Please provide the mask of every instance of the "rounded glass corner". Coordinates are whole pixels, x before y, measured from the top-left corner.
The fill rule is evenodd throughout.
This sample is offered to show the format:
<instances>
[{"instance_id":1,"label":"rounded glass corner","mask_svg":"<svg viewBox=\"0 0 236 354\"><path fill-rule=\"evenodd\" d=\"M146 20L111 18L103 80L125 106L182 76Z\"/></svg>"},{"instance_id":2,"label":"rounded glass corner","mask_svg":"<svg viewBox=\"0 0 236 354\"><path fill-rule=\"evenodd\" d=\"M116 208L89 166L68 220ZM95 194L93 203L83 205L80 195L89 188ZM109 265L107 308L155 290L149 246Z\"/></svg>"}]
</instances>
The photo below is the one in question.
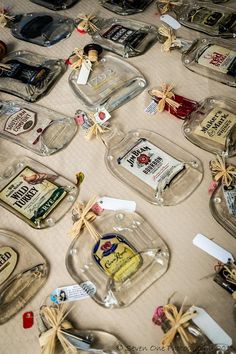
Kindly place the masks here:
<instances>
[{"instance_id":1,"label":"rounded glass corner","mask_svg":"<svg viewBox=\"0 0 236 354\"><path fill-rule=\"evenodd\" d=\"M5 139L15 143L41 156L48 156L58 152L66 147L74 137L78 128L73 118L64 115L36 104L24 103L20 101L0 101L0 136Z\"/></svg>"},{"instance_id":2,"label":"rounded glass corner","mask_svg":"<svg viewBox=\"0 0 236 354\"><path fill-rule=\"evenodd\" d=\"M195 40L191 46L187 51L182 54L182 62L185 67L192 71L205 77L219 82L232 87L236 87L236 46L233 45L224 40L214 39L205 39L201 39Z\"/></svg>"},{"instance_id":3,"label":"rounded glass corner","mask_svg":"<svg viewBox=\"0 0 236 354\"><path fill-rule=\"evenodd\" d=\"M75 24L74 20L58 14L53 14L45 12L35 12L33 13L28 13L18 14L11 28L12 35L18 39L36 44L41 46L48 47L53 45L69 37L75 28Z\"/></svg>"},{"instance_id":4,"label":"rounded glass corner","mask_svg":"<svg viewBox=\"0 0 236 354\"><path fill-rule=\"evenodd\" d=\"M128 306L150 286L167 271L170 257L168 249L166 245L159 235L139 214L120 211L121 212L108 213L104 216L98 217L92 224L101 237L96 240L94 240L85 228L83 232L80 236L76 237L70 246L66 258L66 266L68 271L74 280L79 283L86 281L91 281L96 287L96 292L92 297L98 304L106 308L119 308Z\"/></svg>"},{"instance_id":5,"label":"rounded glass corner","mask_svg":"<svg viewBox=\"0 0 236 354\"><path fill-rule=\"evenodd\" d=\"M77 83L79 73L76 69L72 71L69 77L69 83L76 96L83 105L90 111L96 112L98 108L104 108L110 112L118 108L141 93L147 85L147 82L143 75L133 66L120 58L110 54L105 54L93 68L90 74L88 81L86 85L82 85Z\"/></svg>"},{"instance_id":6,"label":"rounded glass corner","mask_svg":"<svg viewBox=\"0 0 236 354\"><path fill-rule=\"evenodd\" d=\"M50 58L24 50L10 52L6 57L3 58L2 63L10 67L6 70L0 70L0 91L6 92L30 102L34 102L49 92L58 79L63 75L67 68L63 59Z\"/></svg>"},{"instance_id":7,"label":"rounded glass corner","mask_svg":"<svg viewBox=\"0 0 236 354\"><path fill-rule=\"evenodd\" d=\"M36 229L42 229L52 227L61 220L64 215L70 210L77 198L79 190L75 184L57 173L50 168L30 158L22 156L16 158L8 159L3 162L0 167L0 205L8 210L32 227Z\"/></svg>"},{"instance_id":8,"label":"rounded glass corner","mask_svg":"<svg viewBox=\"0 0 236 354\"><path fill-rule=\"evenodd\" d=\"M203 176L203 169L201 161L196 157L170 141L162 136L153 132L146 130L135 130L127 133L123 139L119 143L112 145L112 139L110 140L108 149L105 156L105 162L108 169L115 177L139 194L143 198L150 203L160 206L173 206L179 204L190 196L201 183Z\"/></svg>"},{"instance_id":9,"label":"rounded glass corner","mask_svg":"<svg viewBox=\"0 0 236 354\"><path fill-rule=\"evenodd\" d=\"M120 15L125 16L134 14L142 12L154 1L152 0L141 0L137 1L129 0L122 1L124 0L100 0L100 2L104 8L105 8Z\"/></svg>"},{"instance_id":10,"label":"rounded glass corner","mask_svg":"<svg viewBox=\"0 0 236 354\"><path fill-rule=\"evenodd\" d=\"M81 0L30 0L31 2L39 5L50 9L56 11L68 9L73 6Z\"/></svg>"},{"instance_id":11,"label":"rounded glass corner","mask_svg":"<svg viewBox=\"0 0 236 354\"><path fill-rule=\"evenodd\" d=\"M209 203L209 207L212 215L217 222L228 232L235 238L236 238L236 214L230 213L225 197L223 188L225 187L221 185L219 185L216 189L211 196ZM234 186L233 186L234 190L236 187ZM236 196L236 191L235 194Z\"/></svg>"},{"instance_id":12,"label":"rounded glass corner","mask_svg":"<svg viewBox=\"0 0 236 354\"><path fill-rule=\"evenodd\" d=\"M192 112L182 125L182 131L185 137L193 144L203 149L212 153L222 155L222 153L226 153L229 158L236 154L236 117L235 113L236 109L236 101L229 98L218 96L213 96L202 100L196 110Z\"/></svg>"},{"instance_id":13,"label":"rounded glass corner","mask_svg":"<svg viewBox=\"0 0 236 354\"><path fill-rule=\"evenodd\" d=\"M1 255L0 276L0 310L1 314L0 319L0 325L4 324L13 317L30 302L33 297L37 294L47 280L49 269L48 263L42 255L37 251L33 245L21 236L15 233L0 229L0 251Z\"/></svg>"}]
</instances>

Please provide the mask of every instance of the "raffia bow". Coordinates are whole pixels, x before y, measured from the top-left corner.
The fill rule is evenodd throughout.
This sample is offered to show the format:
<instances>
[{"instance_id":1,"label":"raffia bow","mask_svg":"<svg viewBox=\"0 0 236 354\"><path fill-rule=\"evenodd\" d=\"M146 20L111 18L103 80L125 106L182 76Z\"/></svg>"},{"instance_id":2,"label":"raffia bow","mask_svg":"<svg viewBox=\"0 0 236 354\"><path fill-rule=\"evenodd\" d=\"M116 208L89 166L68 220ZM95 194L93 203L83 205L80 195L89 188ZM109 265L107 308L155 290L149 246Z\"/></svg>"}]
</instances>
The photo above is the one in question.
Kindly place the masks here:
<instances>
[{"instance_id":1,"label":"raffia bow","mask_svg":"<svg viewBox=\"0 0 236 354\"><path fill-rule=\"evenodd\" d=\"M57 341L59 341L65 353L68 354L77 353L76 348L67 340L63 334L62 329L68 329L72 328L71 323L65 319L70 311L67 311L65 303L56 307L54 306L46 306L41 309L40 314L43 318L44 322L48 324L51 327L47 331L42 333L39 338L39 341L41 349L41 354L55 354L56 345Z\"/></svg>"},{"instance_id":2,"label":"raffia bow","mask_svg":"<svg viewBox=\"0 0 236 354\"><path fill-rule=\"evenodd\" d=\"M155 89L150 91L150 94L160 99L158 103L157 108L158 112L163 112L165 108L166 103L174 109L176 109L180 107L180 104L174 101L172 98L175 96L171 89L175 86L164 83L161 85L162 91L157 90Z\"/></svg>"},{"instance_id":3,"label":"raffia bow","mask_svg":"<svg viewBox=\"0 0 236 354\"><path fill-rule=\"evenodd\" d=\"M72 54L69 58L68 61L70 64L73 70L79 70L84 62L85 66L86 64L87 55L86 57L83 53L83 49L75 48Z\"/></svg>"},{"instance_id":4,"label":"raffia bow","mask_svg":"<svg viewBox=\"0 0 236 354\"><path fill-rule=\"evenodd\" d=\"M182 5L182 2L181 1L165 0L158 0L157 3L157 4L158 8L161 13L161 14L165 14L167 12L171 10L172 6L178 6ZM164 6L160 7L159 6L158 7L159 3L164 4Z\"/></svg>"},{"instance_id":5,"label":"raffia bow","mask_svg":"<svg viewBox=\"0 0 236 354\"><path fill-rule=\"evenodd\" d=\"M103 126L99 123L97 122L92 113L89 113L87 114L89 118L92 122L93 123L88 129L85 136L87 140L89 140L94 136L96 137L100 134L102 134L108 130L110 130L111 129L106 126Z\"/></svg>"},{"instance_id":6,"label":"raffia bow","mask_svg":"<svg viewBox=\"0 0 236 354\"><path fill-rule=\"evenodd\" d=\"M230 186L236 177L236 167L232 166L233 165L226 166L226 163L224 158L217 155L215 160L212 160L210 163L210 169L212 173L214 180L218 182L219 180L220 182L228 187Z\"/></svg>"},{"instance_id":7,"label":"raffia bow","mask_svg":"<svg viewBox=\"0 0 236 354\"><path fill-rule=\"evenodd\" d=\"M236 268L232 269L231 269L226 265L224 265L223 268L223 274L226 280L231 283L235 285L236 285Z\"/></svg>"},{"instance_id":8,"label":"raffia bow","mask_svg":"<svg viewBox=\"0 0 236 354\"><path fill-rule=\"evenodd\" d=\"M187 333L186 327L188 327L189 323L190 320L196 316L196 314L187 310L184 314L183 311L184 301L180 309L180 311L177 310L176 306L172 304L168 304L163 307L163 310L166 317L171 327L167 333L165 334L161 340L161 346L166 349L170 346L174 339L177 334L178 332L184 345L189 351L191 350L189 345L195 342L195 338L188 332Z\"/></svg>"},{"instance_id":9,"label":"raffia bow","mask_svg":"<svg viewBox=\"0 0 236 354\"><path fill-rule=\"evenodd\" d=\"M79 219L75 222L70 232L70 234L74 237L80 235L81 231L86 227L91 236L96 240L101 237L100 235L91 224L96 218L96 214L90 209L94 206L98 198L94 197L89 200L89 201L85 207L83 204L79 203L73 208L73 213L77 215L78 215Z\"/></svg>"},{"instance_id":10,"label":"raffia bow","mask_svg":"<svg viewBox=\"0 0 236 354\"><path fill-rule=\"evenodd\" d=\"M3 8L1 8L0 11L0 27L4 27L7 26L8 22L13 20L14 18L14 16L10 16L8 12Z\"/></svg>"},{"instance_id":11,"label":"raffia bow","mask_svg":"<svg viewBox=\"0 0 236 354\"><path fill-rule=\"evenodd\" d=\"M163 49L161 50L166 52L170 51L170 49L173 43L175 42L176 38L176 37L172 28L168 27L164 25L158 29L158 31L163 37L167 38L165 42L163 44L161 48Z\"/></svg>"},{"instance_id":12,"label":"raffia bow","mask_svg":"<svg viewBox=\"0 0 236 354\"><path fill-rule=\"evenodd\" d=\"M93 24L92 19L93 21L96 17L94 15L90 14L91 15L80 15L76 18L83 20L78 24L77 29L80 28L86 32L91 31L95 32L98 31L98 27Z\"/></svg>"}]
</instances>

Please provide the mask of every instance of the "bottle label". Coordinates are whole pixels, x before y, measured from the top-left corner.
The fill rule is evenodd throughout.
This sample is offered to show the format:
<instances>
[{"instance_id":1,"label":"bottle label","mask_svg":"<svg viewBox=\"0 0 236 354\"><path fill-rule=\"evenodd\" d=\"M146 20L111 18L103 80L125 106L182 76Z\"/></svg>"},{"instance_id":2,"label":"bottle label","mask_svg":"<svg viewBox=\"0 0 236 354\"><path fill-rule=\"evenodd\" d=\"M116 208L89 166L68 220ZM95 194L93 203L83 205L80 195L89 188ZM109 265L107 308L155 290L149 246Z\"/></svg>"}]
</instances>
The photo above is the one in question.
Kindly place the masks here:
<instances>
[{"instance_id":1,"label":"bottle label","mask_svg":"<svg viewBox=\"0 0 236 354\"><path fill-rule=\"evenodd\" d=\"M55 184L53 181L58 177L53 175L49 175L45 173L38 173L27 166L5 187L0 191L0 200L25 217L35 223L39 220L46 218L59 203L67 194L64 188Z\"/></svg>"},{"instance_id":2,"label":"bottle label","mask_svg":"<svg viewBox=\"0 0 236 354\"><path fill-rule=\"evenodd\" d=\"M100 71L97 75L94 71L88 81L88 86L95 91L95 94L100 96L102 98L106 97L111 94L114 90L118 89L123 83L123 82L114 65L114 67L107 66L103 71L102 74Z\"/></svg>"},{"instance_id":3,"label":"bottle label","mask_svg":"<svg viewBox=\"0 0 236 354\"><path fill-rule=\"evenodd\" d=\"M234 64L236 60L236 52L230 49L216 45L211 45L202 53L198 59L198 63L201 65L222 73L227 74L230 70L230 69Z\"/></svg>"},{"instance_id":4,"label":"bottle label","mask_svg":"<svg viewBox=\"0 0 236 354\"><path fill-rule=\"evenodd\" d=\"M210 9L203 7L198 8L200 9L193 10L189 13L188 20L189 22L193 23L202 24L206 26L212 27L218 25L220 21L224 18L224 14L218 11L211 11Z\"/></svg>"},{"instance_id":5,"label":"bottle label","mask_svg":"<svg viewBox=\"0 0 236 354\"><path fill-rule=\"evenodd\" d=\"M223 191L223 192L225 200L229 213L229 214L234 215L236 215L236 185L232 185L228 187L225 184L223 187L222 185Z\"/></svg>"},{"instance_id":6,"label":"bottle label","mask_svg":"<svg viewBox=\"0 0 236 354\"><path fill-rule=\"evenodd\" d=\"M136 48L137 48L146 36L147 34L144 32L139 32L133 29L128 28L123 26L119 24L116 24L111 27L110 27L108 31L103 34L103 37L114 42L118 43L122 45L128 45L135 49Z\"/></svg>"},{"instance_id":7,"label":"bottle label","mask_svg":"<svg viewBox=\"0 0 236 354\"><path fill-rule=\"evenodd\" d=\"M18 258L18 256L16 252L10 247L0 247L0 285L7 279L8 279L14 270L16 266Z\"/></svg>"},{"instance_id":8,"label":"bottle label","mask_svg":"<svg viewBox=\"0 0 236 354\"><path fill-rule=\"evenodd\" d=\"M142 263L142 258L129 242L121 235L113 233L107 234L101 237L94 247L93 252L93 257L95 261L98 265L108 276L112 277L115 281L119 282L123 282L130 277L141 267Z\"/></svg>"},{"instance_id":9,"label":"bottle label","mask_svg":"<svg viewBox=\"0 0 236 354\"><path fill-rule=\"evenodd\" d=\"M136 144L122 157L118 158L118 164L119 164L148 185L155 190L156 190L159 183L162 182L163 184L163 188L181 171L184 169L184 164L174 158L157 147L147 140L142 138L138 140Z\"/></svg>"},{"instance_id":10,"label":"bottle label","mask_svg":"<svg viewBox=\"0 0 236 354\"><path fill-rule=\"evenodd\" d=\"M229 112L219 107L216 107L211 111L201 123L193 132L197 135L216 142L222 145L225 145L226 138L232 128L236 123L236 115Z\"/></svg>"}]
</instances>

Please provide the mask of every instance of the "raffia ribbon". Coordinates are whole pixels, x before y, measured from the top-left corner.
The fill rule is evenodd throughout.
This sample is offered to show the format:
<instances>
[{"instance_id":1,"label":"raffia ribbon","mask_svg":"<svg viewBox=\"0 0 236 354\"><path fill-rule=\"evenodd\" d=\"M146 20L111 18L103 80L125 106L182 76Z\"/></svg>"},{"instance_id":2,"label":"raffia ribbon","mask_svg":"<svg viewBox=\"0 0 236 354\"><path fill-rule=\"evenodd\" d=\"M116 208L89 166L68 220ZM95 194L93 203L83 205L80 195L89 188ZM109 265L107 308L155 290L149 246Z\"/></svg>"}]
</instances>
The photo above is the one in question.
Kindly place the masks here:
<instances>
[{"instance_id":1,"label":"raffia ribbon","mask_svg":"<svg viewBox=\"0 0 236 354\"><path fill-rule=\"evenodd\" d=\"M157 3L157 4L160 3L164 4L164 6L160 8L159 7L158 5L158 9L160 10L161 14L165 14L166 12L170 11L172 6L178 6L182 5L182 2L181 1L165 0L158 0Z\"/></svg>"},{"instance_id":2,"label":"raffia ribbon","mask_svg":"<svg viewBox=\"0 0 236 354\"><path fill-rule=\"evenodd\" d=\"M75 48L72 54L69 58L68 61L70 61L70 64L73 70L79 70L84 62L86 65L86 61L87 57L83 54L83 49Z\"/></svg>"},{"instance_id":3,"label":"raffia ribbon","mask_svg":"<svg viewBox=\"0 0 236 354\"><path fill-rule=\"evenodd\" d=\"M110 128L106 126L102 126L101 124L97 122L92 113L89 113L87 114L89 118L92 122L93 124L88 129L85 136L87 140L90 140L93 136L97 137L100 134L102 134L109 130L110 130Z\"/></svg>"},{"instance_id":4,"label":"raffia ribbon","mask_svg":"<svg viewBox=\"0 0 236 354\"><path fill-rule=\"evenodd\" d=\"M195 342L195 338L188 332L187 332L186 328L189 324L189 321L196 316L196 314L189 311L183 312L184 301L180 309L180 311L177 310L176 306L172 304L168 304L164 306L163 310L166 317L171 327L169 331L164 335L160 342L161 346L165 349L169 347L173 341L177 333L179 333L181 339L185 347L190 351L191 351L189 344L191 344Z\"/></svg>"},{"instance_id":5,"label":"raffia ribbon","mask_svg":"<svg viewBox=\"0 0 236 354\"><path fill-rule=\"evenodd\" d=\"M158 30L159 33L163 36L167 38L165 42L163 44L161 48L163 49L161 50L166 52L170 51L170 49L173 43L175 42L176 38L176 37L172 28L168 27L164 25L162 25Z\"/></svg>"},{"instance_id":6,"label":"raffia ribbon","mask_svg":"<svg viewBox=\"0 0 236 354\"><path fill-rule=\"evenodd\" d=\"M96 202L98 198L96 197L92 197L88 202L86 206L82 205L84 204L78 203L73 209L73 213L74 213L79 216L79 218L74 224L70 232L70 234L74 237L80 235L81 231L86 227L91 236L97 241L101 236L95 229L92 225L91 223L96 219L96 215L91 209Z\"/></svg>"},{"instance_id":7,"label":"raffia ribbon","mask_svg":"<svg viewBox=\"0 0 236 354\"><path fill-rule=\"evenodd\" d=\"M93 21L96 17L94 15L90 14L91 15L81 15L77 16L77 19L81 19L82 21L78 24L77 28L79 27L85 31L86 32L90 31L89 30L94 32L98 31L98 27L93 24L92 19Z\"/></svg>"},{"instance_id":8,"label":"raffia ribbon","mask_svg":"<svg viewBox=\"0 0 236 354\"><path fill-rule=\"evenodd\" d=\"M41 354L54 354L56 347L56 342L59 341L63 349L66 354L77 353L76 348L67 340L63 334L62 329L68 329L72 328L71 323L65 319L70 311L67 311L65 304L61 304L56 307L52 306L48 307L48 306L43 307L40 312L43 317L44 321L50 326L50 329L40 335L39 340L40 345L41 349Z\"/></svg>"},{"instance_id":9,"label":"raffia ribbon","mask_svg":"<svg viewBox=\"0 0 236 354\"><path fill-rule=\"evenodd\" d=\"M223 269L223 273L225 277L226 280L231 283L235 285L236 285L236 268L232 269L232 270L226 265L224 265Z\"/></svg>"},{"instance_id":10,"label":"raffia ribbon","mask_svg":"<svg viewBox=\"0 0 236 354\"><path fill-rule=\"evenodd\" d=\"M160 99L158 103L157 108L158 112L163 112L165 108L166 103L167 104L173 108L176 109L180 107L180 104L174 101L172 98L175 96L172 90L174 87L173 85L169 85L169 84L164 83L161 85L162 91L160 91L155 89L150 91L150 94Z\"/></svg>"},{"instance_id":11,"label":"raffia ribbon","mask_svg":"<svg viewBox=\"0 0 236 354\"><path fill-rule=\"evenodd\" d=\"M215 160L212 160L210 163L210 169L212 173L214 180L218 182L219 180L220 182L228 187L230 186L236 177L236 167L230 165L226 167L226 163L224 158L217 155Z\"/></svg>"},{"instance_id":12,"label":"raffia ribbon","mask_svg":"<svg viewBox=\"0 0 236 354\"><path fill-rule=\"evenodd\" d=\"M234 300L236 301L236 290L232 295Z\"/></svg>"},{"instance_id":13,"label":"raffia ribbon","mask_svg":"<svg viewBox=\"0 0 236 354\"><path fill-rule=\"evenodd\" d=\"M14 16L10 16L7 11L3 8L1 8L0 11L0 27L5 27L8 23L8 22L13 20L14 18Z\"/></svg>"}]
</instances>

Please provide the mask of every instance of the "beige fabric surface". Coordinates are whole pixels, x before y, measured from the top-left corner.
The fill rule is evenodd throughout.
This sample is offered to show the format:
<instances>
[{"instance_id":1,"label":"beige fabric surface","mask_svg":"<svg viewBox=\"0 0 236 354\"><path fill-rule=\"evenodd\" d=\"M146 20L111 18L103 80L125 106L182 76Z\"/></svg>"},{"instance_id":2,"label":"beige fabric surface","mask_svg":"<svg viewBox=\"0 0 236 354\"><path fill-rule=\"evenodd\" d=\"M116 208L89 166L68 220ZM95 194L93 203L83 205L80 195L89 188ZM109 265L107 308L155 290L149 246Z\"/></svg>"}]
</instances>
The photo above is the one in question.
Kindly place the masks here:
<instances>
[{"instance_id":1,"label":"beige fabric surface","mask_svg":"<svg viewBox=\"0 0 236 354\"><path fill-rule=\"evenodd\" d=\"M81 130L68 147L60 153L50 157L40 157L14 144L0 139L0 149L2 154L14 154L30 156L47 165L71 180L75 180L75 172L83 171L86 177L81 189L80 198L86 201L95 194L133 200L137 201L137 210L159 233L170 248L171 258L169 270L162 278L155 283L130 306L124 309L108 310L101 307L90 299L79 302L71 317L77 327L82 329L91 328L109 331L116 335L133 348L132 353L158 353L157 349L162 333L160 327L154 325L151 320L154 309L158 305L165 304L169 296L175 291L188 296L188 302L204 308L225 330L233 339L236 347L236 330L233 315L233 301L230 295L210 279L202 279L207 275L213 273L214 259L192 245L192 239L199 231L236 255L236 240L216 222L211 215L208 206L209 196L207 191L210 180L208 164L213 155L187 142L181 131L182 122L165 112L155 117L150 117L143 113L147 100L147 90L113 113L112 124L117 124L125 131L137 128L152 130L168 138L180 146L198 156L204 164L204 179L200 186L185 202L173 207L158 207L147 203L131 190L113 177L107 170L104 161L104 147L99 140L86 141ZM65 256L71 240L67 233L72 225L70 212L53 228L41 231L33 229L9 212L1 208L0 213L0 227L17 232L33 243L45 256L50 264L50 274L47 283L24 309L11 320L0 328L0 354L39 354L38 334L36 324L32 329L24 330L22 326L22 314L26 311L37 311L43 300L52 290L59 286L74 284L65 267ZM170 53L161 53L161 45L157 43L145 55L127 60L146 76L150 88L157 86L163 81L176 84L176 93L181 94L191 99L200 100L211 95L223 95L235 98L235 89L204 78L186 69L181 63L181 55L177 50ZM53 57L65 58L69 56L75 47L81 47L92 40L88 35L80 35L76 32L68 39L49 48L45 48L18 40L11 36L9 29L1 29L0 39L7 43L11 50L23 49ZM49 94L37 103L44 106L72 116L81 107L68 84L68 77L71 71L69 67L68 70ZM109 18L114 14L102 8L96 0L82 0L71 9L59 13L75 18L78 13L92 13ZM44 8L31 3L27 0L9 1L4 2L13 6L13 12L44 11ZM144 13L129 17L154 24L160 23L154 2ZM200 35L196 32L183 28L179 32L183 37L192 38ZM1 93L1 99L14 99L13 96Z\"/></svg>"}]
</instances>

